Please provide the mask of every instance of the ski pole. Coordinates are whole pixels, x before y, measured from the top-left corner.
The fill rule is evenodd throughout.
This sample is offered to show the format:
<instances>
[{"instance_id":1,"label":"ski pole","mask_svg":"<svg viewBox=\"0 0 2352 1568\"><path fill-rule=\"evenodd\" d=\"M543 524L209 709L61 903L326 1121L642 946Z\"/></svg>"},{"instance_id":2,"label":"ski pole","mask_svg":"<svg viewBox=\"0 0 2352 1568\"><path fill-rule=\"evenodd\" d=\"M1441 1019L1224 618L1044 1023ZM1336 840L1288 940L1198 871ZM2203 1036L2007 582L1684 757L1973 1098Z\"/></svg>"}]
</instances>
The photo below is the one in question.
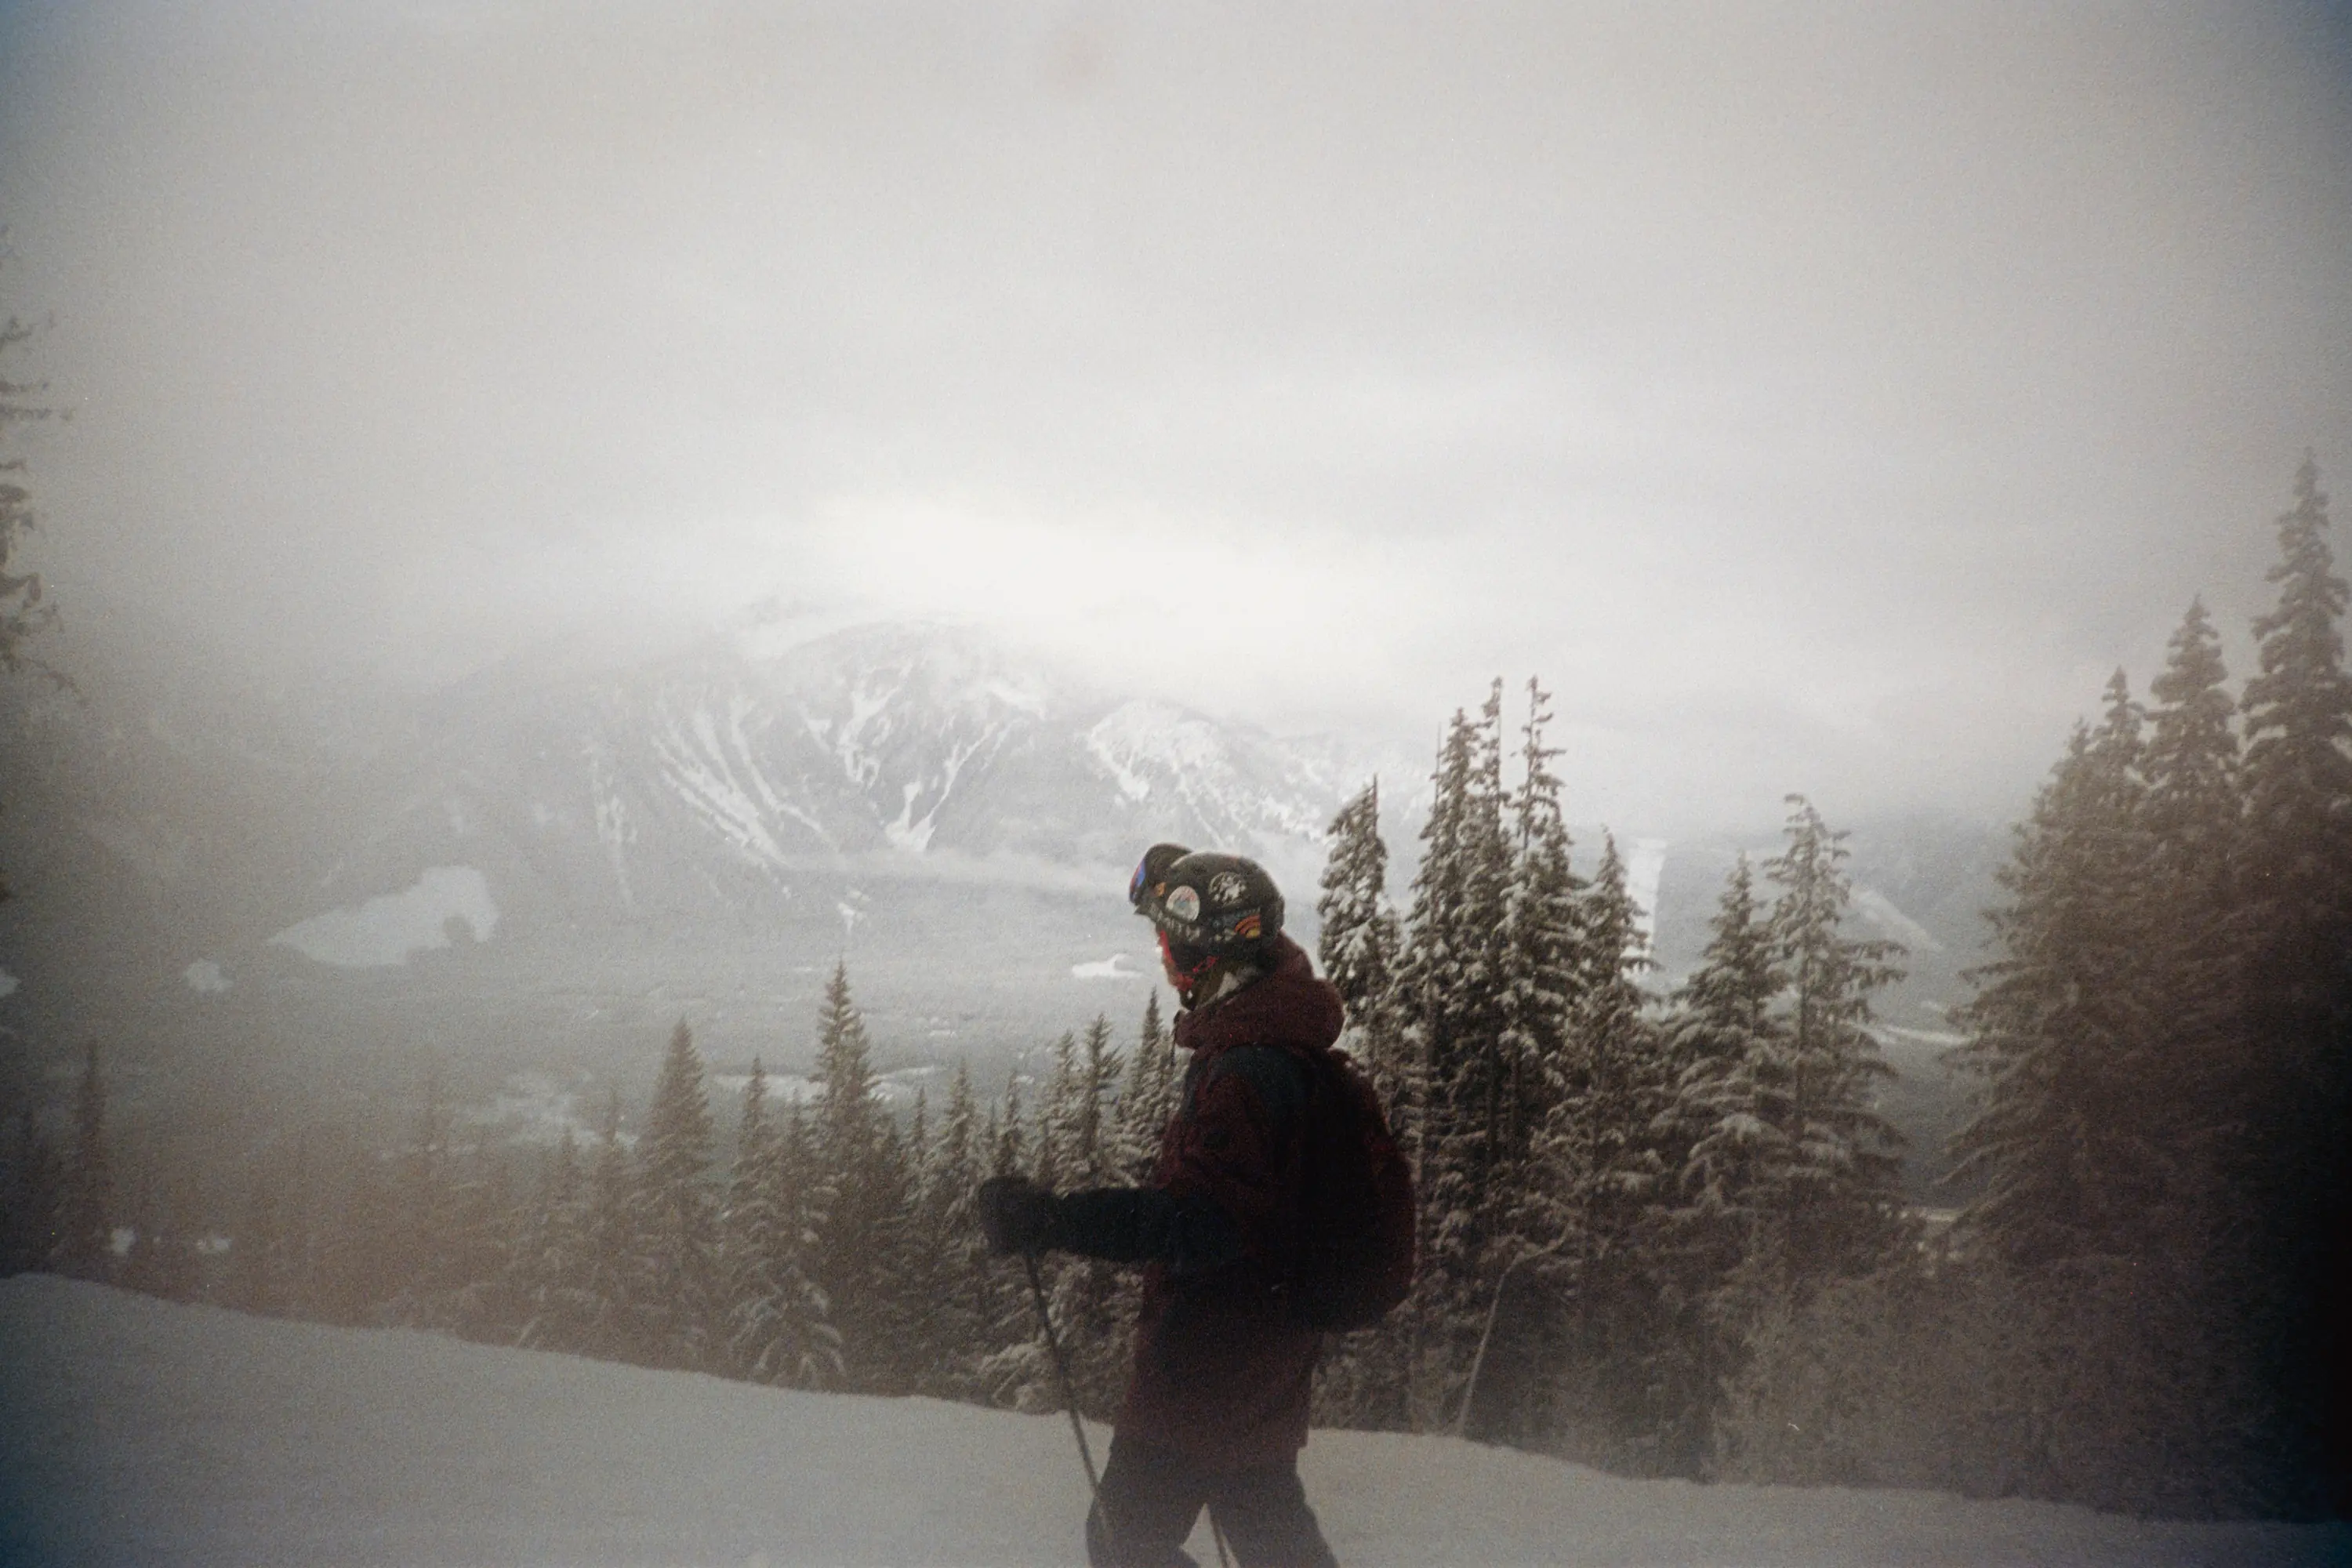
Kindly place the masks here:
<instances>
[{"instance_id":1,"label":"ski pole","mask_svg":"<svg viewBox=\"0 0 2352 1568\"><path fill-rule=\"evenodd\" d=\"M1098 1477L1076 1403L1074 1383L1055 1328L1042 1282L1035 1252L1030 1251L1022 1254L1039 1321L1058 1377L1066 1406L1088 1481L1094 1515L1101 1521L1105 1543L1115 1560L1118 1556L1115 1535L1107 1510L1103 1507Z\"/></svg>"}]
</instances>

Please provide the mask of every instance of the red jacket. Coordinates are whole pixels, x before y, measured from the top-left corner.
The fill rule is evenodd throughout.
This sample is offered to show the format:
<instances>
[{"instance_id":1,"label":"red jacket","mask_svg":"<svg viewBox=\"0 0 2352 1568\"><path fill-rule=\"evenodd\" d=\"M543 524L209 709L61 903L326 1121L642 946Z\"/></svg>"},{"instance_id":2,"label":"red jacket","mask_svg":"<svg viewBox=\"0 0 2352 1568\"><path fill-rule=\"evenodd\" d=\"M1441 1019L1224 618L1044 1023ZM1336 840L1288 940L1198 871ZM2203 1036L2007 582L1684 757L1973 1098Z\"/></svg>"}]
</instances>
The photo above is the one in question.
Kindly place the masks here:
<instances>
[{"instance_id":1,"label":"red jacket","mask_svg":"<svg viewBox=\"0 0 2352 1568\"><path fill-rule=\"evenodd\" d=\"M1117 1426L1123 1435L1178 1450L1204 1469L1234 1469L1289 1462L1307 1440L1311 1380L1322 1336L1289 1321L1274 1287L1286 1270L1299 1212L1304 1103L1312 1056L1328 1050L1342 1027L1342 1007L1336 990L1314 974L1305 952L1286 937L1277 939L1272 971L1234 994L1178 1016L1174 1039L1192 1053L1179 1110L1166 1130L1150 1184L1180 1198L1206 1197L1232 1221L1244 1245L1242 1260L1181 1278L1158 1261L1146 1268L1138 1320L1132 1379Z\"/></svg>"}]
</instances>

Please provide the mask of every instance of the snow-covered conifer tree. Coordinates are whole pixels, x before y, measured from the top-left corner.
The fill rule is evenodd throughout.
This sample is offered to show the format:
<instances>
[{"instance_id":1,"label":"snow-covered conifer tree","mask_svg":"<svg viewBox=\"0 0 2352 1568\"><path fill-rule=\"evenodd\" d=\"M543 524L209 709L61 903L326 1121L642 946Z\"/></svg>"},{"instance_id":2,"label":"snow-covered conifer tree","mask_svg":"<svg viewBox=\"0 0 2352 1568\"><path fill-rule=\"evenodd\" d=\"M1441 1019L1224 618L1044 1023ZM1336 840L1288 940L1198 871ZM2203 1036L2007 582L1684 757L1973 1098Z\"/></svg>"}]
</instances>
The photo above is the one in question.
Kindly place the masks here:
<instances>
[{"instance_id":1,"label":"snow-covered conifer tree","mask_svg":"<svg viewBox=\"0 0 2352 1568\"><path fill-rule=\"evenodd\" d=\"M1742 1268L1766 1229L1764 1168L1778 1145L1778 1131L1766 1120L1764 1084L1774 1080L1787 1057L1781 1022L1772 1009L1781 984L1748 857L1740 855L1726 882L1700 963L1675 994L1663 1032L1663 1063L1672 1096L1656 1131L1666 1188L1661 1195L1654 1264L1667 1282L1662 1295L1683 1353L1670 1367L1680 1376L1667 1401L1676 1413L1675 1458L1695 1470L1712 1447L1712 1420L1723 1379L1735 1364L1746 1310L1738 1298Z\"/></svg>"},{"instance_id":2,"label":"snow-covered conifer tree","mask_svg":"<svg viewBox=\"0 0 2352 1568\"><path fill-rule=\"evenodd\" d=\"M943 1395L968 1396L977 1392L976 1373L979 1362L992 1348L986 1331L1001 1310L974 1215L974 1198L986 1145L967 1064L960 1062L938 1134L928 1150L917 1226L919 1246L935 1260L935 1291L929 1320L934 1363L927 1369L923 1386Z\"/></svg>"},{"instance_id":3,"label":"snow-covered conifer tree","mask_svg":"<svg viewBox=\"0 0 2352 1568\"><path fill-rule=\"evenodd\" d=\"M1021 1090L1021 1074L1017 1066L1009 1071L1002 1105L1002 1119L992 1110L990 1175L998 1177L1028 1173L1028 1140L1024 1125Z\"/></svg>"},{"instance_id":4,"label":"snow-covered conifer tree","mask_svg":"<svg viewBox=\"0 0 2352 1568\"><path fill-rule=\"evenodd\" d=\"M2026 1268L2087 1256L2128 1256L2142 1250L2150 1224L2164 1226L2170 1151L2153 1139L2145 1089L2160 1029L2152 961L2158 925L2149 896L2154 855L2147 830L2139 713L2119 670L2107 687L2107 712L2096 731L2080 728L2037 802L2000 880L2011 901L1991 916L1999 957L1977 973L1981 989L1959 1017L1970 1038L1957 1058L1986 1080L1979 1110L1957 1138L1960 1175L1981 1177L1984 1191L1965 1217L2010 1263Z\"/></svg>"},{"instance_id":5,"label":"snow-covered conifer tree","mask_svg":"<svg viewBox=\"0 0 2352 1568\"><path fill-rule=\"evenodd\" d=\"M745 1087L733 1164L719 1226L723 1364L731 1374L759 1383L802 1387L829 1386L840 1376L840 1336L828 1321L827 1303L805 1268L805 1253L812 1238L798 1212L786 1140L768 1114L765 1070L756 1058Z\"/></svg>"},{"instance_id":6,"label":"snow-covered conifer tree","mask_svg":"<svg viewBox=\"0 0 2352 1568\"><path fill-rule=\"evenodd\" d=\"M1379 829L1379 794L1377 777L1339 810L1328 829L1330 847L1317 907L1321 927L1319 955L1325 975L1339 992L1346 1011L1346 1031L1340 1045L1365 1066L1400 1137L1409 1131L1421 1085L1398 992L1402 977L1402 931L1387 893L1388 853Z\"/></svg>"},{"instance_id":7,"label":"snow-covered conifer tree","mask_svg":"<svg viewBox=\"0 0 2352 1568\"><path fill-rule=\"evenodd\" d=\"M540 1185L517 1234L510 1267L515 1290L525 1309L515 1342L529 1348L567 1349L574 1342L569 1321L574 1303L570 1294L585 1273L585 1208L577 1143L569 1123L542 1172Z\"/></svg>"},{"instance_id":8,"label":"snow-covered conifer tree","mask_svg":"<svg viewBox=\"0 0 2352 1568\"><path fill-rule=\"evenodd\" d=\"M1117 1169L1124 1173L1122 1180L1138 1184L1147 1180L1156 1160L1163 1131L1173 1113L1177 1081L1173 1058L1174 1047L1162 1022L1156 986L1148 994L1136 1044L1129 1061L1126 1081L1119 1095L1116 1122L1118 1131Z\"/></svg>"},{"instance_id":9,"label":"snow-covered conifer tree","mask_svg":"<svg viewBox=\"0 0 2352 1568\"><path fill-rule=\"evenodd\" d=\"M1829 829L1809 800L1792 795L1785 849L1766 863L1767 877L1780 888L1769 919L1775 966L1784 980L1780 1039L1787 1055L1780 1098L1763 1102L1764 1119L1780 1133L1780 1156L1767 1177L1778 1190L1768 1199L1779 1216L1773 1237L1783 1279L1801 1291L1809 1283L1874 1267L1903 1239L1897 1133L1874 1109L1874 1086L1891 1073L1871 1033L1873 995L1899 976L1897 943L1843 935L1851 897L1842 834Z\"/></svg>"},{"instance_id":10,"label":"snow-covered conifer tree","mask_svg":"<svg viewBox=\"0 0 2352 1568\"><path fill-rule=\"evenodd\" d=\"M1337 990L1351 1016L1385 996L1392 983L1402 938L1397 917L1387 897L1387 851L1379 831L1379 784L1375 777L1340 808L1326 830L1330 847L1316 906L1321 930L1318 952L1325 977Z\"/></svg>"},{"instance_id":11,"label":"snow-covered conifer tree","mask_svg":"<svg viewBox=\"0 0 2352 1568\"><path fill-rule=\"evenodd\" d=\"M1501 1043L1506 896L1510 856L1503 817L1499 738L1501 682L1496 680L1475 724L1457 710L1440 751L1397 984L1398 1006L1420 1082L1412 1088L1411 1132L1421 1208L1420 1279L1401 1330L1412 1339L1411 1421L1424 1427L1450 1419L1484 1321L1492 1167L1503 1083Z\"/></svg>"},{"instance_id":12,"label":"snow-covered conifer tree","mask_svg":"<svg viewBox=\"0 0 2352 1568\"><path fill-rule=\"evenodd\" d=\"M1081 1125L1090 1120L1082 1106L1087 1087L1080 1064L1078 1040L1075 1031L1066 1031L1055 1041L1053 1069L1038 1115L1032 1177L1043 1187L1058 1190L1070 1184L1083 1168Z\"/></svg>"},{"instance_id":13,"label":"snow-covered conifer tree","mask_svg":"<svg viewBox=\"0 0 2352 1568\"><path fill-rule=\"evenodd\" d=\"M584 1272L572 1289L576 1309L571 1315L578 1342L567 1348L601 1359L641 1360L639 1318L642 1307L635 1262L639 1253L634 1183L627 1146L621 1132L622 1112L617 1090L610 1091L600 1124L597 1150L590 1170L586 1197Z\"/></svg>"},{"instance_id":14,"label":"snow-covered conifer tree","mask_svg":"<svg viewBox=\"0 0 2352 1568\"><path fill-rule=\"evenodd\" d=\"M1499 1179L1516 1193L1531 1185L1526 1167L1538 1134L1566 1086L1570 1016L1580 1005L1589 961L1584 952L1586 888L1570 867L1570 843L1560 805L1560 782L1549 766L1559 750L1544 744L1544 729L1549 721L1549 696L1531 677L1521 753L1523 773L1513 807L1514 859L1506 906L1501 1047L1505 1073L1496 1167Z\"/></svg>"},{"instance_id":15,"label":"snow-covered conifer tree","mask_svg":"<svg viewBox=\"0 0 2352 1568\"><path fill-rule=\"evenodd\" d=\"M718 1317L718 1240L714 1196L704 1176L710 1161L713 1127L705 1090L703 1068L688 1024L681 1018L670 1036L637 1151L636 1231L646 1337L641 1352L654 1364L699 1370L713 1361L713 1329Z\"/></svg>"},{"instance_id":16,"label":"snow-covered conifer tree","mask_svg":"<svg viewBox=\"0 0 2352 1568\"><path fill-rule=\"evenodd\" d=\"M903 1347L896 1343L898 1277L910 1193L903 1154L877 1095L865 1023L852 998L845 964L837 964L820 1010L816 1074L818 1087L810 1141L822 1213L816 1223L812 1273L829 1301L834 1324L842 1331L846 1374L852 1387L882 1390L898 1374Z\"/></svg>"}]
</instances>

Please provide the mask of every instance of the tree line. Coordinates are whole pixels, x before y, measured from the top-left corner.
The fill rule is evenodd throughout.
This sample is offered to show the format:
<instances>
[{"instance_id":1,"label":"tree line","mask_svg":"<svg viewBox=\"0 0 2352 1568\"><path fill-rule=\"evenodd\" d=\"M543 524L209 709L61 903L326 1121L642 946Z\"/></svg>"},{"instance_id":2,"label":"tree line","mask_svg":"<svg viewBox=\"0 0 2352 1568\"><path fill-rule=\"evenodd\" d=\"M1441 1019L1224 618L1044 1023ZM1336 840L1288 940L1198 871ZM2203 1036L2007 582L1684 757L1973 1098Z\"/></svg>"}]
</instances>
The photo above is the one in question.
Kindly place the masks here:
<instances>
[{"instance_id":1,"label":"tree line","mask_svg":"<svg viewBox=\"0 0 2352 1568\"><path fill-rule=\"evenodd\" d=\"M2186 1516L2307 1515L2345 1507L2347 1261L2352 1117L2352 693L2317 469L2306 460L2279 530L2278 605L2253 624L2260 669L2233 698L2210 617L2192 604L2143 703L2119 672L2020 824L1954 1058L1978 1086L1955 1167L1981 1191L1948 1231L1931 1233L1900 1201L1897 1136L1880 1116L1873 997L1899 974L1900 950L1854 932L1843 836L1795 795L1776 852L1730 870L1698 966L1660 995L1614 841L1577 861L1538 681L1507 738L1502 684L1447 725L1406 908L1394 908L1376 781L1339 811L1318 894L1321 966L1348 1003L1346 1047L1369 1068L1418 1173L1422 1273L1412 1298L1378 1329L1334 1340L1318 1378L1320 1423L1467 1435L1650 1476L1922 1485ZM390 1322L795 1387L921 1393L1038 1410L1061 1398L1019 1269L982 1255L969 1205L982 1177L1020 1172L1062 1190L1141 1180L1181 1077L1154 994L1124 1050L1107 1017L1056 1042L1051 1071L983 1100L960 1068L941 1107L895 1118L881 1101L845 968L821 1005L813 1092L777 1098L756 1061L724 1138L689 1028L678 1025L634 1137L614 1097L585 1148L570 1134L531 1172L459 1142L436 1083L403 1150L288 1148L261 1169L225 1254L156 1216L114 1230L95 1048L61 1149L26 1113L8 1155L0 1268L55 1268L172 1294L349 1323ZM1085 1409L1107 1415L1122 1386L1133 1276L1089 1259L1049 1258L1043 1276Z\"/></svg>"}]
</instances>

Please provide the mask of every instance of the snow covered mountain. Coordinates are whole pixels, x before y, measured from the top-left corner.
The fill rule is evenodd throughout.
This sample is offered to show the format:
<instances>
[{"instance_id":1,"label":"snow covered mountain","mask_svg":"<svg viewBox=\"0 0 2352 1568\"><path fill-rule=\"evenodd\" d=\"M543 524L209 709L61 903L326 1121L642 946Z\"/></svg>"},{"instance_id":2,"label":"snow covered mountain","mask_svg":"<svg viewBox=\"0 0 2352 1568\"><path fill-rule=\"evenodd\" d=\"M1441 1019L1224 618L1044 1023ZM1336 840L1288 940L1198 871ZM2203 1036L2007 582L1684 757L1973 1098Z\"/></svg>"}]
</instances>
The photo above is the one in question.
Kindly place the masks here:
<instances>
[{"instance_id":1,"label":"snow covered mountain","mask_svg":"<svg viewBox=\"0 0 2352 1568\"><path fill-rule=\"evenodd\" d=\"M1114 893L1132 857L1155 838L1238 847L1282 867L1318 867L1322 829L1354 779L1322 743L1298 745L1162 702L1098 691L968 628L896 624L858 627L771 652L755 635L722 637L655 666L550 680L522 668L492 671L432 700L370 771L355 819L371 825L320 878L321 893L341 900L409 885L432 866L479 868L509 916L525 924L737 921L777 914L806 889L831 889L841 878L1022 880L1072 887L1087 879Z\"/></svg>"},{"instance_id":2,"label":"snow covered mountain","mask_svg":"<svg viewBox=\"0 0 2352 1568\"><path fill-rule=\"evenodd\" d=\"M182 1085L265 1058L368 1075L379 1094L406 1094L427 1056L478 1068L480 1097L514 1071L633 1072L676 1018L688 1016L719 1060L803 1066L817 993L836 958L847 957L877 1041L907 1068L976 1052L985 1071L1101 1012L1132 1019L1158 966L1119 894L1135 855L1158 839L1242 849L1265 861L1289 892L1292 926L1310 942L1325 826L1344 797L1377 771L1398 890L1410 877L1429 760L1329 737L1286 738L1091 680L971 628L911 623L806 629L755 620L639 664L516 661L423 699L350 687L237 687L181 643L146 648L118 625L104 644L56 647L83 693L0 690L10 742L0 756L0 859L20 896L0 905L0 1022L54 1064L97 1033L129 1064L171 1061ZM2000 836L1934 824L1894 823L1855 836L1859 917L1910 945L1912 978L1883 1011L1922 1106L1902 1117L1921 1149L1938 1149L1954 1091L1936 1061L1958 973L1972 957ZM1770 854L1772 832L1712 842L1622 841L1653 925L1662 987L1695 963L1733 853ZM1580 856L1597 854L1599 830L1581 827Z\"/></svg>"},{"instance_id":3,"label":"snow covered mountain","mask_svg":"<svg viewBox=\"0 0 2352 1568\"><path fill-rule=\"evenodd\" d=\"M0 1024L49 1045L101 1031L131 1058L247 1059L273 1038L354 1059L381 1077L428 1049L470 1060L630 1061L680 1013L718 1032L718 1048L784 1065L802 1056L816 989L836 956L848 955L877 1033L908 1050L1011 1049L1108 1010L1129 1016L1157 965L1120 897L1134 856L1160 838L1244 848L1296 890L1294 921L1309 938L1323 825L1374 763L1333 740L1294 741L1088 680L971 628L902 624L858 626L808 638L750 623L647 662L602 667L520 660L421 699L290 686L264 692L204 678L205 660L171 643L142 651L133 637L60 650L84 690L0 692L11 742L0 758L0 858L20 896L0 906Z\"/></svg>"}]
</instances>

